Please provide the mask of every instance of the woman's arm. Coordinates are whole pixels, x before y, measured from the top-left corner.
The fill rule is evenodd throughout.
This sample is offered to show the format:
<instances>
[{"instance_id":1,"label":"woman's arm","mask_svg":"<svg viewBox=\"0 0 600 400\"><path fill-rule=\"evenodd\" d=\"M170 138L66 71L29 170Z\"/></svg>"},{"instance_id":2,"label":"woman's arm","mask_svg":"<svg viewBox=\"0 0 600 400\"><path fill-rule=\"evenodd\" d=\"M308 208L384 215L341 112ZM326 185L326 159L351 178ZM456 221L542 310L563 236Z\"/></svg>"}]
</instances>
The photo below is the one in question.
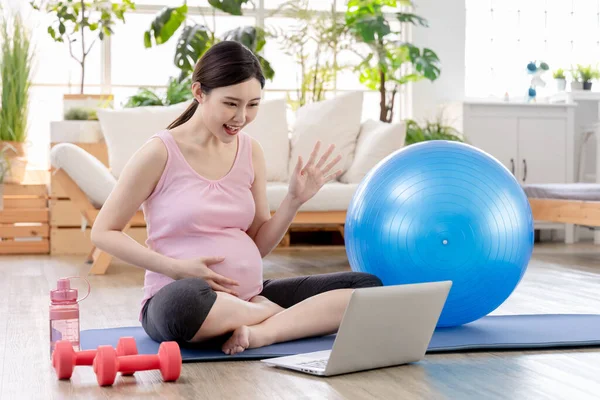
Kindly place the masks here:
<instances>
[{"instance_id":1,"label":"woman's arm","mask_svg":"<svg viewBox=\"0 0 600 400\"><path fill-rule=\"evenodd\" d=\"M90 238L96 247L126 262L146 269L155 272L174 277L174 260L151 250L142 245L123 232L124 228L138 210L143 201L152 193L162 174L167 160L167 149L159 138L150 141L134 154L125 167L119 178L118 182L100 211L93 225Z\"/></svg>"},{"instance_id":2,"label":"woman's arm","mask_svg":"<svg viewBox=\"0 0 600 400\"><path fill-rule=\"evenodd\" d=\"M290 179L288 193L273 216L271 216L267 198L266 183L266 164L263 149L256 140L252 139L253 149L253 162L255 173L255 179L251 189L254 197L256 210L255 218L247 233L253 238L263 258L269 254L279 243L289 228L299 209L302 205L316 194L325 183L338 177L343 172L339 170L332 174L326 175L336 163L342 159L340 155L326 165L324 165L335 148L332 144L316 163L316 159L321 143L317 142L305 166L299 158Z\"/></svg>"},{"instance_id":3,"label":"woman's arm","mask_svg":"<svg viewBox=\"0 0 600 400\"><path fill-rule=\"evenodd\" d=\"M268 255L281 241L298 211L300 204L291 199L288 193L275 213L272 217L268 203L266 185L266 164L263 150L259 143L253 138L252 143L253 149L252 154L255 177L251 190L255 201L255 217L253 222L247 233L255 242L259 250L262 257Z\"/></svg>"}]
</instances>

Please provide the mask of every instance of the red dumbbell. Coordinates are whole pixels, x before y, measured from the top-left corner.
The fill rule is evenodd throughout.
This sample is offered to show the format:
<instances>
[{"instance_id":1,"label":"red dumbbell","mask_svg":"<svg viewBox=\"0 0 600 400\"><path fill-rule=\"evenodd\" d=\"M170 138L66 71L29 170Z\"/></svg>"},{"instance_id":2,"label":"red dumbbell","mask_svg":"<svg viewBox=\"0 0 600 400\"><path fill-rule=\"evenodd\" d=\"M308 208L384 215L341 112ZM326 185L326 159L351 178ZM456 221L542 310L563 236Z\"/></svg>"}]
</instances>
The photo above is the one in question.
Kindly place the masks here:
<instances>
[{"instance_id":1,"label":"red dumbbell","mask_svg":"<svg viewBox=\"0 0 600 400\"><path fill-rule=\"evenodd\" d=\"M97 377L98 384L102 386L113 385L117 372L128 371L141 371L159 369L164 381L174 381L178 379L180 375L182 364L182 359L180 349L177 342L172 341L170 342L162 342L159 347L158 354L154 355L133 355L119 356L112 346L99 346L97 350L97 354L93 362L93 367Z\"/></svg>"},{"instance_id":2,"label":"red dumbbell","mask_svg":"<svg viewBox=\"0 0 600 400\"><path fill-rule=\"evenodd\" d=\"M56 344L52 353L52 365L59 379L70 379L76 365L93 365L97 350L91 350L75 351L70 341L66 340L59 340ZM117 344L117 355L124 356L134 355L138 353L134 337L122 337ZM125 371L122 375L133 375L133 371Z\"/></svg>"}]
</instances>

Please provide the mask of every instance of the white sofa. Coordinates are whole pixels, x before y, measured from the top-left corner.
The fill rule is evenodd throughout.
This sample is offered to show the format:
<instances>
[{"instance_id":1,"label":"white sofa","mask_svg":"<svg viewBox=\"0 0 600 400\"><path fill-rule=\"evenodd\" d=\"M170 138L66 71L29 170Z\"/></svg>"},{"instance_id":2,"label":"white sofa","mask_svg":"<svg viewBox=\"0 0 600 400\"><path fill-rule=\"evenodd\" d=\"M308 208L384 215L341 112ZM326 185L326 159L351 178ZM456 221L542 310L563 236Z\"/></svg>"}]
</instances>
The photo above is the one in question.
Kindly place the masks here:
<instances>
[{"instance_id":1,"label":"white sofa","mask_svg":"<svg viewBox=\"0 0 600 400\"><path fill-rule=\"evenodd\" d=\"M404 145L406 131L403 123L389 124L374 120L362 120L363 98L362 91L338 95L332 99L306 105L296 112L293 126L288 125L285 99L262 101L257 118L243 130L258 140L264 148L267 166L267 194L271 210L275 212L287 192L289 174L299 153L306 160L316 141L320 139L323 143L322 150L331 143L336 144L336 154L340 151L344 159L337 165L345 171L337 181L326 184L319 193L302 207L301 212L326 212L346 210L359 183L366 173L383 158ZM124 166L135 151L151 136L174 120L188 106L188 102L166 107L144 107L115 110L98 110L98 117L108 152L110 169L81 148L69 143L57 144L51 151L51 162L54 168L64 170L87 197L94 207L100 208L112 190Z\"/></svg>"}]
</instances>

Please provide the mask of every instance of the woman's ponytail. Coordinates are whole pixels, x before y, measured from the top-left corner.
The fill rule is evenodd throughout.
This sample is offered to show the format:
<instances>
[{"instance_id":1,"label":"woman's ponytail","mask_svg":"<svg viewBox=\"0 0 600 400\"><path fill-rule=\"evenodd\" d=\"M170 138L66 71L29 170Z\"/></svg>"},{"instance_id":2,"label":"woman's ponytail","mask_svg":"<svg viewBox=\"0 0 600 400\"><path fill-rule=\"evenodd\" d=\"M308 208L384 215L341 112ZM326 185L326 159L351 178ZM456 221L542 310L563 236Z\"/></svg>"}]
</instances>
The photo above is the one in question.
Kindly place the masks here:
<instances>
[{"instance_id":1,"label":"woman's ponytail","mask_svg":"<svg viewBox=\"0 0 600 400\"><path fill-rule=\"evenodd\" d=\"M198 106L198 102L194 98L192 102L183 113L166 128L170 130L180 125L181 125L191 119L191 118L194 114Z\"/></svg>"}]
</instances>

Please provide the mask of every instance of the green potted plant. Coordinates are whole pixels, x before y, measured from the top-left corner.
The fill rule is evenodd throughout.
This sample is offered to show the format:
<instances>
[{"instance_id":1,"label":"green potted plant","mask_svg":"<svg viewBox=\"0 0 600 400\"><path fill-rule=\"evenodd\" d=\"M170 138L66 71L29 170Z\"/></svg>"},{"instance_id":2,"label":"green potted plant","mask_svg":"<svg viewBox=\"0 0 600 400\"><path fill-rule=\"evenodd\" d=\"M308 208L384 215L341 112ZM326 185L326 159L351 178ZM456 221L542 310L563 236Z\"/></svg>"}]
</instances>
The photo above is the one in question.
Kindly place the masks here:
<instances>
[{"instance_id":1,"label":"green potted plant","mask_svg":"<svg viewBox=\"0 0 600 400\"><path fill-rule=\"evenodd\" d=\"M26 139L27 135L31 78L34 52L31 43L31 33L26 27L19 14L15 14L10 22L3 15L0 24L0 90L1 94L0 105L0 150L9 164L13 166L11 173L3 178L7 182L21 182L24 178L27 162Z\"/></svg>"},{"instance_id":2,"label":"green potted plant","mask_svg":"<svg viewBox=\"0 0 600 400\"><path fill-rule=\"evenodd\" d=\"M579 69L573 66L571 66L569 70L569 71L571 78L571 90L574 91L582 90L583 88L583 84L580 75Z\"/></svg>"},{"instance_id":3,"label":"green potted plant","mask_svg":"<svg viewBox=\"0 0 600 400\"><path fill-rule=\"evenodd\" d=\"M405 144L406 146L424 141L435 140L443 140L456 141L465 143L466 141L462 134L455 128L445 122L441 114L434 119L425 119L422 124L412 119L406 119L406 135Z\"/></svg>"},{"instance_id":4,"label":"green potted plant","mask_svg":"<svg viewBox=\"0 0 600 400\"><path fill-rule=\"evenodd\" d=\"M191 99L193 96L190 90L191 82L191 77L187 77L181 82L177 78L171 77L168 82L167 88L164 92L144 87L140 88L137 93L130 97L124 105L125 108L129 108L147 106L165 106L177 104Z\"/></svg>"},{"instance_id":5,"label":"green potted plant","mask_svg":"<svg viewBox=\"0 0 600 400\"><path fill-rule=\"evenodd\" d=\"M558 91L564 91L566 88L566 78L564 73L564 69L560 68L559 68L553 72L553 78L555 79L556 85Z\"/></svg>"},{"instance_id":6,"label":"green potted plant","mask_svg":"<svg viewBox=\"0 0 600 400\"><path fill-rule=\"evenodd\" d=\"M63 99L64 113L72 107L100 107L113 101L113 96L109 94L94 95L85 93L86 60L92 49L97 42L103 40L114 33L113 28L117 21L125 22L125 13L129 10L135 9L135 5L132 0L122 0L115 2L104 0L31 0L30 4L35 10L42 11L52 15L54 20L47 28L48 35L56 42L67 43L71 57L79 64L81 73L78 94L64 94Z\"/></svg>"},{"instance_id":7,"label":"green potted plant","mask_svg":"<svg viewBox=\"0 0 600 400\"><path fill-rule=\"evenodd\" d=\"M600 72L595 68L590 65L583 66L585 65L578 64L577 67L578 75L581 81L583 86L583 90L591 90L592 86L592 81L596 79L600 78Z\"/></svg>"},{"instance_id":8,"label":"green potted plant","mask_svg":"<svg viewBox=\"0 0 600 400\"><path fill-rule=\"evenodd\" d=\"M51 143L67 142L86 143L96 143L102 141L103 137L100 125L97 116L96 109L92 108L78 107L73 107L64 113L64 120L60 121L51 121L50 132L50 139Z\"/></svg>"},{"instance_id":9,"label":"green potted plant","mask_svg":"<svg viewBox=\"0 0 600 400\"><path fill-rule=\"evenodd\" d=\"M394 31L387 20L384 11L384 7L394 7L399 6L410 7L414 4L409 0L348 0L345 16L346 24L357 41L366 45L368 49L367 54L362 54L363 60L356 68L360 75L360 81L370 89L380 91L380 120L384 122L392 122L395 97L401 86L409 82L415 82L425 79L432 81L436 80L440 74L440 61L436 53L428 48L421 49L402 39L402 31ZM428 27L428 21L414 13L401 11L395 13L395 19L401 23L408 23L415 26Z\"/></svg>"},{"instance_id":10,"label":"green potted plant","mask_svg":"<svg viewBox=\"0 0 600 400\"><path fill-rule=\"evenodd\" d=\"M288 93L287 101L293 111L306 104L324 100L326 92L334 89L338 73L353 67L350 63L343 63L339 61L344 52L350 53L348 44L350 37L343 16L335 11L335 1L331 1L331 7L329 12L312 10L307 0L294 0L284 3L279 9L277 15L283 18L288 18L294 21L293 26L286 26L282 28L266 27L269 37L273 37L281 46L283 52L294 59L300 68L300 73L297 79L298 87L294 97Z\"/></svg>"}]
</instances>

